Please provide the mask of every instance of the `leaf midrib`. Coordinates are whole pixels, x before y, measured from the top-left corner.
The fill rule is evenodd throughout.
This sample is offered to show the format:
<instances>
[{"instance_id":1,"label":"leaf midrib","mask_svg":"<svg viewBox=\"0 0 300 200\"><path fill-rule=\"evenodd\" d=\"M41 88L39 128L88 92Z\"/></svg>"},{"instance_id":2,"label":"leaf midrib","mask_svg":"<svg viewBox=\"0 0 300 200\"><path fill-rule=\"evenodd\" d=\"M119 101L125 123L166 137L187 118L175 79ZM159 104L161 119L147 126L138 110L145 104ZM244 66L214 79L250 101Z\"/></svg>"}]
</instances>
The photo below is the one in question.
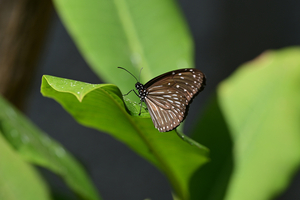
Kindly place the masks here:
<instances>
[{"instance_id":1,"label":"leaf midrib","mask_svg":"<svg viewBox=\"0 0 300 200\"><path fill-rule=\"evenodd\" d=\"M131 60L136 59L135 56L140 56L140 62L139 60L135 66L135 63L131 61L134 67L137 68L137 71L140 71L141 68L143 68L144 72L142 76L148 76L144 78L149 81L153 76L152 72L150 70L145 54L144 54L142 42L140 40L131 15L127 4L125 0L114 0L114 1L119 18L129 45L131 52Z\"/></svg>"}]
</instances>

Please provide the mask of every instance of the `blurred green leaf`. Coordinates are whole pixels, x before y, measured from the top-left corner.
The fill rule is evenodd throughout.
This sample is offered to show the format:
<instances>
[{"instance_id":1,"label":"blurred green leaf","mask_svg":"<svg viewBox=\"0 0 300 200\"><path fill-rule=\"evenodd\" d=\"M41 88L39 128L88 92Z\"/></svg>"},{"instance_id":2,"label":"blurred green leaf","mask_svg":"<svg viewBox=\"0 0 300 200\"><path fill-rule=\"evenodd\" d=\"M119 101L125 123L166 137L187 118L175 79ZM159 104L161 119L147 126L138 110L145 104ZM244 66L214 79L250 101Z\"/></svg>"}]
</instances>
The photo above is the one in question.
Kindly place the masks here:
<instances>
[{"instance_id":1,"label":"blurred green leaf","mask_svg":"<svg viewBox=\"0 0 300 200\"><path fill-rule=\"evenodd\" d=\"M55 0L54 3L61 18L78 47L90 66L102 80L118 85L124 94L133 88L136 81L128 73L116 68L120 66L124 67L138 77L140 69L143 68L141 75L141 82L144 83L152 78L165 72L179 68L188 68L193 67L193 46L189 32L175 1L171 0L153 0L149 1L125 0L113 0L109 1L101 0ZM137 97L132 96L133 99Z\"/></svg>"},{"instance_id":2,"label":"blurred green leaf","mask_svg":"<svg viewBox=\"0 0 300 200\"><path fill-rule=\"evenodd\" d=\"M47 186L43 180L32 166L25 162L23 160L12 148L3 137L3 136L0 130L0 200L31 200L35 199L44 200L50 200L50 195Z\"/></svg>"},{"instance_id":3,"label":"blurred green leaf","mask_svg":"<svg viewBox=\"0 0 300 200\"><path fill-rule=\"evenodd\" d=\"M300 81L300 48L289 48L277 51L268 51L253 61L247 63L241 67L218 87L217 96L213 98L204 115L199 122L194 132L193 137L196 141L200 141L210 149L211 162L196 171L191 181L191 199L230 200L265 200L273 198L287 187L300 164Z\"/></svg>"},{"instance_id":4,"label":"blurred green leaf","mask_svg":"<svg viewBox=\"0 0 300 200\"><path fill-rule=\"evenodd\" d=\"M0 98L0 130L8 141L15 149L22 158L28 162L44 167L61 176L69 187L76 193L84 199L95 200L99 199L98 195L95 189L83 168L62 146L50 138L48 136L38 129L19 112L15 109L7 102L4 99Z\"/></svg>"},{"instance_id":5,"label":"blurred green leaf","mask_svg":"<svg viewBox=\"0 0 300 200\"><path fill-rule=\"evenodd\" d=\"M263 54L252 62L247 63L238 69L232 76L222 83L218 89L218 98L220 106L228 125L234 144L233 152L234 158L234 171L231 178L226 199L230 200L251 199L261 200L269 199L285 189L289 183L292 176L299 167L300 161L300 73L300 48L288 48L278 51L269 51Z\"/></svg>"},{"instance_id":6,"label":"blurred green leaf","mask_svg":"<svg viewBox=\"0 0 300 200\"><path fill-rule=\"evenodd\" d=\"M59 78L51 76L43 76L41 90L43 95L54 99L58 102L80 123L86 126L94 128L108 133L117 139L125 143L133 150L160 169L168 178L174 190L178 197L184 200L189 198L189 182L192 175L200 166L207 162L207 151L204 147L199 149L197 146L192 146L182 140L177 136L175 131L165 133L161 133L156 130L148 113L142 117L138 117L129 115L124 104L121 93L115 85L109 84L100 84L94 85L66 79Z\"/></svg>"}]
</instances>

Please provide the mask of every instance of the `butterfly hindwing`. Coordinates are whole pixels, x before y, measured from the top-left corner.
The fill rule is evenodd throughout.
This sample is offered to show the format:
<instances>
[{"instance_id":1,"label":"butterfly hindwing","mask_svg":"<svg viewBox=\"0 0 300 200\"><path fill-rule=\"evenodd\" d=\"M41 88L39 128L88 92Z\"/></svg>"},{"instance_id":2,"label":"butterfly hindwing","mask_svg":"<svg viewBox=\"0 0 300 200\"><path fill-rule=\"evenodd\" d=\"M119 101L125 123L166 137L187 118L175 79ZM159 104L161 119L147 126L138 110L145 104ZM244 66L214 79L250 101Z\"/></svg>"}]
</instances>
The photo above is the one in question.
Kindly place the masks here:
<instances>
[{"instance_id":1,"label":"butterfly hindwing","mask_svg":"<svg viewBox=\"0 0 300 200\"><path fill-rule=\"evenodd\" d=\"M186 98L185 96L181 94L177 91L171 88L170 91L175 92L172 94L168 94L160 96L156 95L149 95L145 98L145 102L147 106L153 122L155 126L155 127L159 129L159 131L168 131L172 130L177 127L184 118L185 112L186 114L186 109L187 105L185 104Z\"/></svg>"},{"instance_id":2,"label":"butterfly hindwing","mask_svg":"<svg viewBox=\"0 0 300 200\"><path fill-rule=\"evenodd\" d=\"M203 89L205 84L205 78L204 74L200 71L196 69L181 69L166 73L155 78L146 83L145 87L147 91L147 95L145 99L145 102L147 106L153 122L155 126L160 132L164 132L172 130L178 126L184 119L187 114L189 104L195 95Z\"/></svg>"}]
</instances>

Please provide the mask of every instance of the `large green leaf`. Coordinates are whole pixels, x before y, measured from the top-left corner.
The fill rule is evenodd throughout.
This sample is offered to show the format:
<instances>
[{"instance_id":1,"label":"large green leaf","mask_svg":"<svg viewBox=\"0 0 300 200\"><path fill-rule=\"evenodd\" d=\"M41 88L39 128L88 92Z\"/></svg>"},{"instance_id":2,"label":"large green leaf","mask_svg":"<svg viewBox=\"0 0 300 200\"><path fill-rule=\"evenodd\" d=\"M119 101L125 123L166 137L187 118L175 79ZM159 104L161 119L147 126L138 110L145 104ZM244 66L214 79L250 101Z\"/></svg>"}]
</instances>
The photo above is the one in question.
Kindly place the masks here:
<instances>
[{"instance_id":1,"label":"large green leaf","mask_svg":"<svg viewBox=\"0 0 300 200\"><path fill-rule=\"evenodd\" d=\"M197 126L193 135L195 140L200 141L211 150L211 162L196 172L192 180L192 199L229 200L265 200L273 198L285 189L291 180L293 175L300 165L300 57L300 48L289 48L279 51L268 51L253 61L245 64L219 86L216 97L214 97Z\"/></svg>"},{"instance_id":2,"label":"large green leaf","mask_svg":"<svg viewBox=\"0 0 300 200\"><path fill-rule=\"evenodd\" d=\"M268 51L252 62L247 63L241 67L228 79L221 84L218 90L219 103L222 111L228 124L234 144L233 152L235 165L226 199L230 200L251 199L262 200L270 198L277 194L287 187L292 176L298 168L300 163L300 72L300 48L288 48L280 51Z\"/></svg>"},{"instance_id":3,"label":"large green leaf","mask_svg":"<svg viewBox=\"0 0 300 200\"><path fill-rule=\"evenodd\" d=\"M104 81L118 85L121 89L123 93L128 91L133 88L135 81L130 75L117 68L117 66L123 66L137 76L142 66L141 79L142 83L164 72L179 68L193 67L193 49L190 35L180 13L175 1L171 0L84 0L55 0L54 2L58 12L66 27L73 38L79 49L91 67Z\"/></svg>"},{"instance_id":4,"label":"large green leaf","mask_svg":"<svg viewBox=\"0 0 300 200\"><path fill-rule=\"evenodd\" d=\"M23 160L12 148L7 142L0 131L0 200L31 200L35 199L44 200L50 200L50 195L47 186L32 166L25 162Z\"/></svg>"},{"instance_id":5,"label":"large green leaf","mask_svg":"<svg viewBox=\"0 0 300 200\"><path fill-rule=\"evenodd\" d=\"M4 99L0 98L0 130L8 141L15 149L22 158L29 162L46 168L61 176L72 190L84 199L91 200L95 200L99 199L98 195L95 189L83 168L62 146L50 138L40 130L38 129L19 112L10 105ZM2 163L2 157L0 157Z\"/></svg>"},{"instance_id":6,"label":"large green leaf","mask_svg":"<svg viewBox=\"0 0 300 200\"><path fill-rule=\"evenodd\" d=\"M86 126L94 128L101 131L107 132L117 139L123 142L140 155L159 168L168 178L177 196L182 199L189 199L189 181L195 171L207 161L207 151L204 147L192 146L182 140L177 136L175 131L165 133L161 133L156 130L147 112L143 117L129 115L126 108L130 109L133 114L138 112L135 108L135 104L127 103L133 107L125 107L121 93L115 85L109 84L96 84L96 85L50 76L43 76L41 90L43 95L54 99L58 102L80 123ZM138 109L139 105L136 105Z\"/></svg>"}]
</instances>

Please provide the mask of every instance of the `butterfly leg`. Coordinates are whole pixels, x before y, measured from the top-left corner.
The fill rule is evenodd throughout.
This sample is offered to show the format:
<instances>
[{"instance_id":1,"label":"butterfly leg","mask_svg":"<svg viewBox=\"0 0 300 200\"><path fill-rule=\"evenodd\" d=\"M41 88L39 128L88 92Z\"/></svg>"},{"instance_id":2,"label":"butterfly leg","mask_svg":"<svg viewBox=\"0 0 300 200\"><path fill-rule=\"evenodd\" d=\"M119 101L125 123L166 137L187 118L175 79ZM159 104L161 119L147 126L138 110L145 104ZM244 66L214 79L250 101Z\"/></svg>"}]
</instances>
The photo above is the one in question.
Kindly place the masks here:
<instances>
[{"instance_id":1,"label":"butterfly leg","mask_svg":"<svg viewBox=\"0 0 300 200\"><path fill-rule=\"evenodd\" d=\"M123 96L127 96L130 92L134 91L135 94L139 97L139 96L133 88L132 90L130 90L127 94L123 94Z\"/></svg>"},{"instance_id":2,"label":"butterfly leg","mask_svg":"<svg viewBox=\"0 0 300 200\"><path fill-rule=\"evenodd\" d=\"M140 102L141 106L140 104L140 110L139 115L141 115L142 103L143 102Z\"/></svg>"},{"instance_id":3,"label":"butterfly leg","mask_svg":"<svg viewBox=\"0 0 300 200\"><path fill-rule=\"evenodd\" d=\"M144 106L142 104L143 100L141 100L140 103L140 110L139 115L141 115L142 106ZM147 108L144 109L149 110Z\"/></svg>"}]
</instances>

